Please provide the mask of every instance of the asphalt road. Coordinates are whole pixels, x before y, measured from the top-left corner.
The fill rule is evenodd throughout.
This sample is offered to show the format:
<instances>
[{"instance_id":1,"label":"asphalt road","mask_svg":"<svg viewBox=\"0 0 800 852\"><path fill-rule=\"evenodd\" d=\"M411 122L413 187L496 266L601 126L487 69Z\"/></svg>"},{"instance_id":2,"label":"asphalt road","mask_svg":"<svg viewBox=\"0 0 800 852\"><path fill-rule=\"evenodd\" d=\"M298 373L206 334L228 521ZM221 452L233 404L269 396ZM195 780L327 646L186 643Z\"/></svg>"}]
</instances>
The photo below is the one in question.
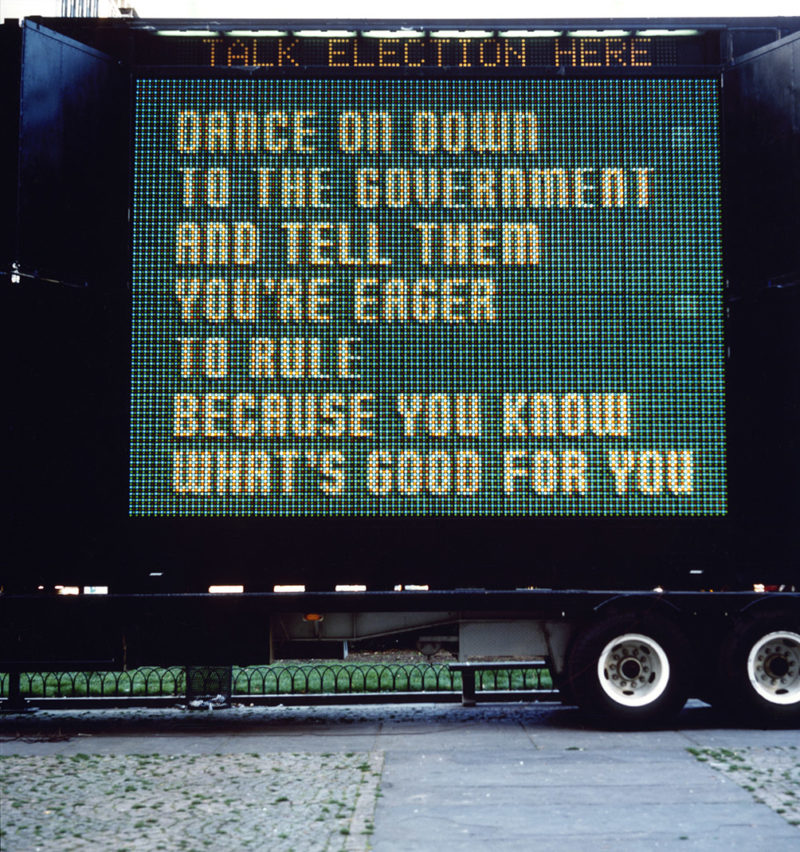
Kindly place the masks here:
<instances>
[{"instance_id":1,"label":"asphalt road","mask_svg":"<svg viewBox=\"0 0 800 852\"><path fill-rule=\"evenodd\" d=\"M436 850L718 850L730 847L777 852L800 850L800 731L743 729L729 726L709 708L696 702L683 711L675 728L644 732L607 732L588 728L574 709L542 704L380 706L304 708L242 708L199 710L62 711L0 718L3 850L239 849L292 850Z\"/></svg>"}]
</instances>

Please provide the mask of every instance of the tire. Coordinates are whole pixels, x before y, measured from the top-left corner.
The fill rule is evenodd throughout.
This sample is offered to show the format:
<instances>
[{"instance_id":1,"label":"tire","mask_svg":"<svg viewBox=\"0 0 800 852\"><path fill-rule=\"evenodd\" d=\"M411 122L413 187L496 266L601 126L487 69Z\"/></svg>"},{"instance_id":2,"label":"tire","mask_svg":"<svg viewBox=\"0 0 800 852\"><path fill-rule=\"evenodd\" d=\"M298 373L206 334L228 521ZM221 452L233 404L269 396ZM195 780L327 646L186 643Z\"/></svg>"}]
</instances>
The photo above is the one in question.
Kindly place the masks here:
<instances>
[{"instance_id":1,"label":"tire","mask_svg":"<svg viewBox=\"0 0 800 852\"><path fill-rule=\"evenodd\" d=\"M651 613L633 613L611 616L590 626L576 639L569 656L568 667L569 689L579 707L596 721L616 727L646 727L661 723L677 714L686 702L689 689L688 642L679 626L663 616Z\"/></svg>"},{"instance_id":2,"label":"tire","mask_svg":"<svg viewBox=\"0 0 800 852\"><path fill-rule=\"evenodd\" d=\"M725 676L725 709L731 711L743 722L771 725L800 726L800 614L787 612L770 614L754 614L736 624L733 631L723 647L721 668Z\"/></svg>"}]
</instances>

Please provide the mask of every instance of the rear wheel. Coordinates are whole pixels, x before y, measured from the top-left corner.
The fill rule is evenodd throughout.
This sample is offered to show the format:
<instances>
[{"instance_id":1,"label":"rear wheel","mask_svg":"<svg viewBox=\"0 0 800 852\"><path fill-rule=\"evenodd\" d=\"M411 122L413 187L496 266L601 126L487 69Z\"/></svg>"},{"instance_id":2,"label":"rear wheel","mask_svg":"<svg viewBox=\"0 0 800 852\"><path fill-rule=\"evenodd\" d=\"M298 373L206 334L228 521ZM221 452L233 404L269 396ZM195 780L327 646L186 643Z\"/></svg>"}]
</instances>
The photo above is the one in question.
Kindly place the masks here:
<instances>
[{"instance_id":1,"label":"rear wheel","mask_svg":"<svg viewBox=\"0 0 800 852\"><path fill-rule=\"evenodd\" d=\"M576 640L569 657L569 685L576 701L583 710L598 720L614 725L634 727L656 724L677 713L685 703L688 692L688 644L679 627L668 619L653 615L626 614L611 617L586 629Z\"/></svg>"},{"instance_id":2,"label":"rear wheel","mask_svg":"<svg viewBox=\"0 0 800 852\"><path fill-rule=\"evenodd\" d=\"M800 724L800 618L797 613L753 615L737 625L723 650L723 669L727 676L726 704L745 720L771 724Z\"/></svg>"}]
</instances>

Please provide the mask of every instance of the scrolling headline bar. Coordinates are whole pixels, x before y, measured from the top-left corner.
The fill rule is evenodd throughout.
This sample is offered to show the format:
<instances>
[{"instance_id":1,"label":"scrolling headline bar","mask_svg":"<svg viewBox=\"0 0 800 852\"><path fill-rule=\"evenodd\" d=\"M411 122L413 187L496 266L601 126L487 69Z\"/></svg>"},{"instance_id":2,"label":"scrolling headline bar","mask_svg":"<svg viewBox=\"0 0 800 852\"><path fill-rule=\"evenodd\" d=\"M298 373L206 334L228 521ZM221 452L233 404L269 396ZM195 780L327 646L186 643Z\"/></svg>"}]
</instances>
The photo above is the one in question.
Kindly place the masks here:
<instances>
[{"instance_id":1,"label":"scrolling headline bar","mask_svg":"<svg viewBox=\"0 0 800 852\"><path fill-rule=\"evenodd\" d=\"M371 32L339 31L251 31L207 32L177 29L157 31L164 38L152 39L140 45L138 62L152 64L205 66L210 68L321 69L386 72L394 69L421 70L447 69L455 73L471 70L498 71L527 68L565 68L588 70L644 71L648 69L713 63L714 58L707 56L708 40L694 30L666 31L661 35L651 35L649 30L630 32L622 30L576 31L571 35L556 31L510 31L506 33L458 31L375 31Z\"/></svg>"}]
</instances>

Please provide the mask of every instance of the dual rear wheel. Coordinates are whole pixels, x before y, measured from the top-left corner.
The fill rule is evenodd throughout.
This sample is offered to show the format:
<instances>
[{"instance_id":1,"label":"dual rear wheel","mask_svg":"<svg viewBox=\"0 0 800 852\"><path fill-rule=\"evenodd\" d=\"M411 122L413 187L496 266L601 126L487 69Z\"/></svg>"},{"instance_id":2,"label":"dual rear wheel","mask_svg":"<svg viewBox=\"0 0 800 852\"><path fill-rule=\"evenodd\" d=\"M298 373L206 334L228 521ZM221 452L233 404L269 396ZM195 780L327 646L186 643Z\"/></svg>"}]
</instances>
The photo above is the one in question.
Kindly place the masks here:
<instances>
[{"instance_id":1,"label":"dual rear wheel","mask_svg":"<svg viewBox=\"0 0 800 852\"><path fill-rule=\"evenodd\" d=\"M568 661L569 687L576 703L587 713L601 723L631 727L656 724L677 713L685 702L689 691L688 672L688 641L674 623L662 616L650 613L631 613L608 617L590 626L579 635L572 648Z\"/></svg>"},{"instance_id":2,"label":"dual rear wheel","mask_svg":"<svg viewBox=\"0 0 800 852\"><path fill-rule=\"evenodd\" d=\"M718 654L693 652L686 632L677 620L650 611L615 614L591 624L578 635L569 654L566 687L576 703L595 720L612 726L643 727L663 723L678 713L690 694L700 694L713 681L716 706L724 712L732 712L747 724L800 725L800 619L793 613L756 614L741 618L726 635Z\"/></svg>"},{"instance_id":3,"label":"dual rear wheel","mask_svg":"<svg viewBox=\"0 0 800 852\"><path fill-rule=\"evenodd\" d=\"M771 614L755 614L740 620L724 643L721 658L721 670L727 677L721 686L722 709L728 709L742 721L754 721L768 725L800 725L800 614L787 612Z\"/></svg>"}]
</instances>

